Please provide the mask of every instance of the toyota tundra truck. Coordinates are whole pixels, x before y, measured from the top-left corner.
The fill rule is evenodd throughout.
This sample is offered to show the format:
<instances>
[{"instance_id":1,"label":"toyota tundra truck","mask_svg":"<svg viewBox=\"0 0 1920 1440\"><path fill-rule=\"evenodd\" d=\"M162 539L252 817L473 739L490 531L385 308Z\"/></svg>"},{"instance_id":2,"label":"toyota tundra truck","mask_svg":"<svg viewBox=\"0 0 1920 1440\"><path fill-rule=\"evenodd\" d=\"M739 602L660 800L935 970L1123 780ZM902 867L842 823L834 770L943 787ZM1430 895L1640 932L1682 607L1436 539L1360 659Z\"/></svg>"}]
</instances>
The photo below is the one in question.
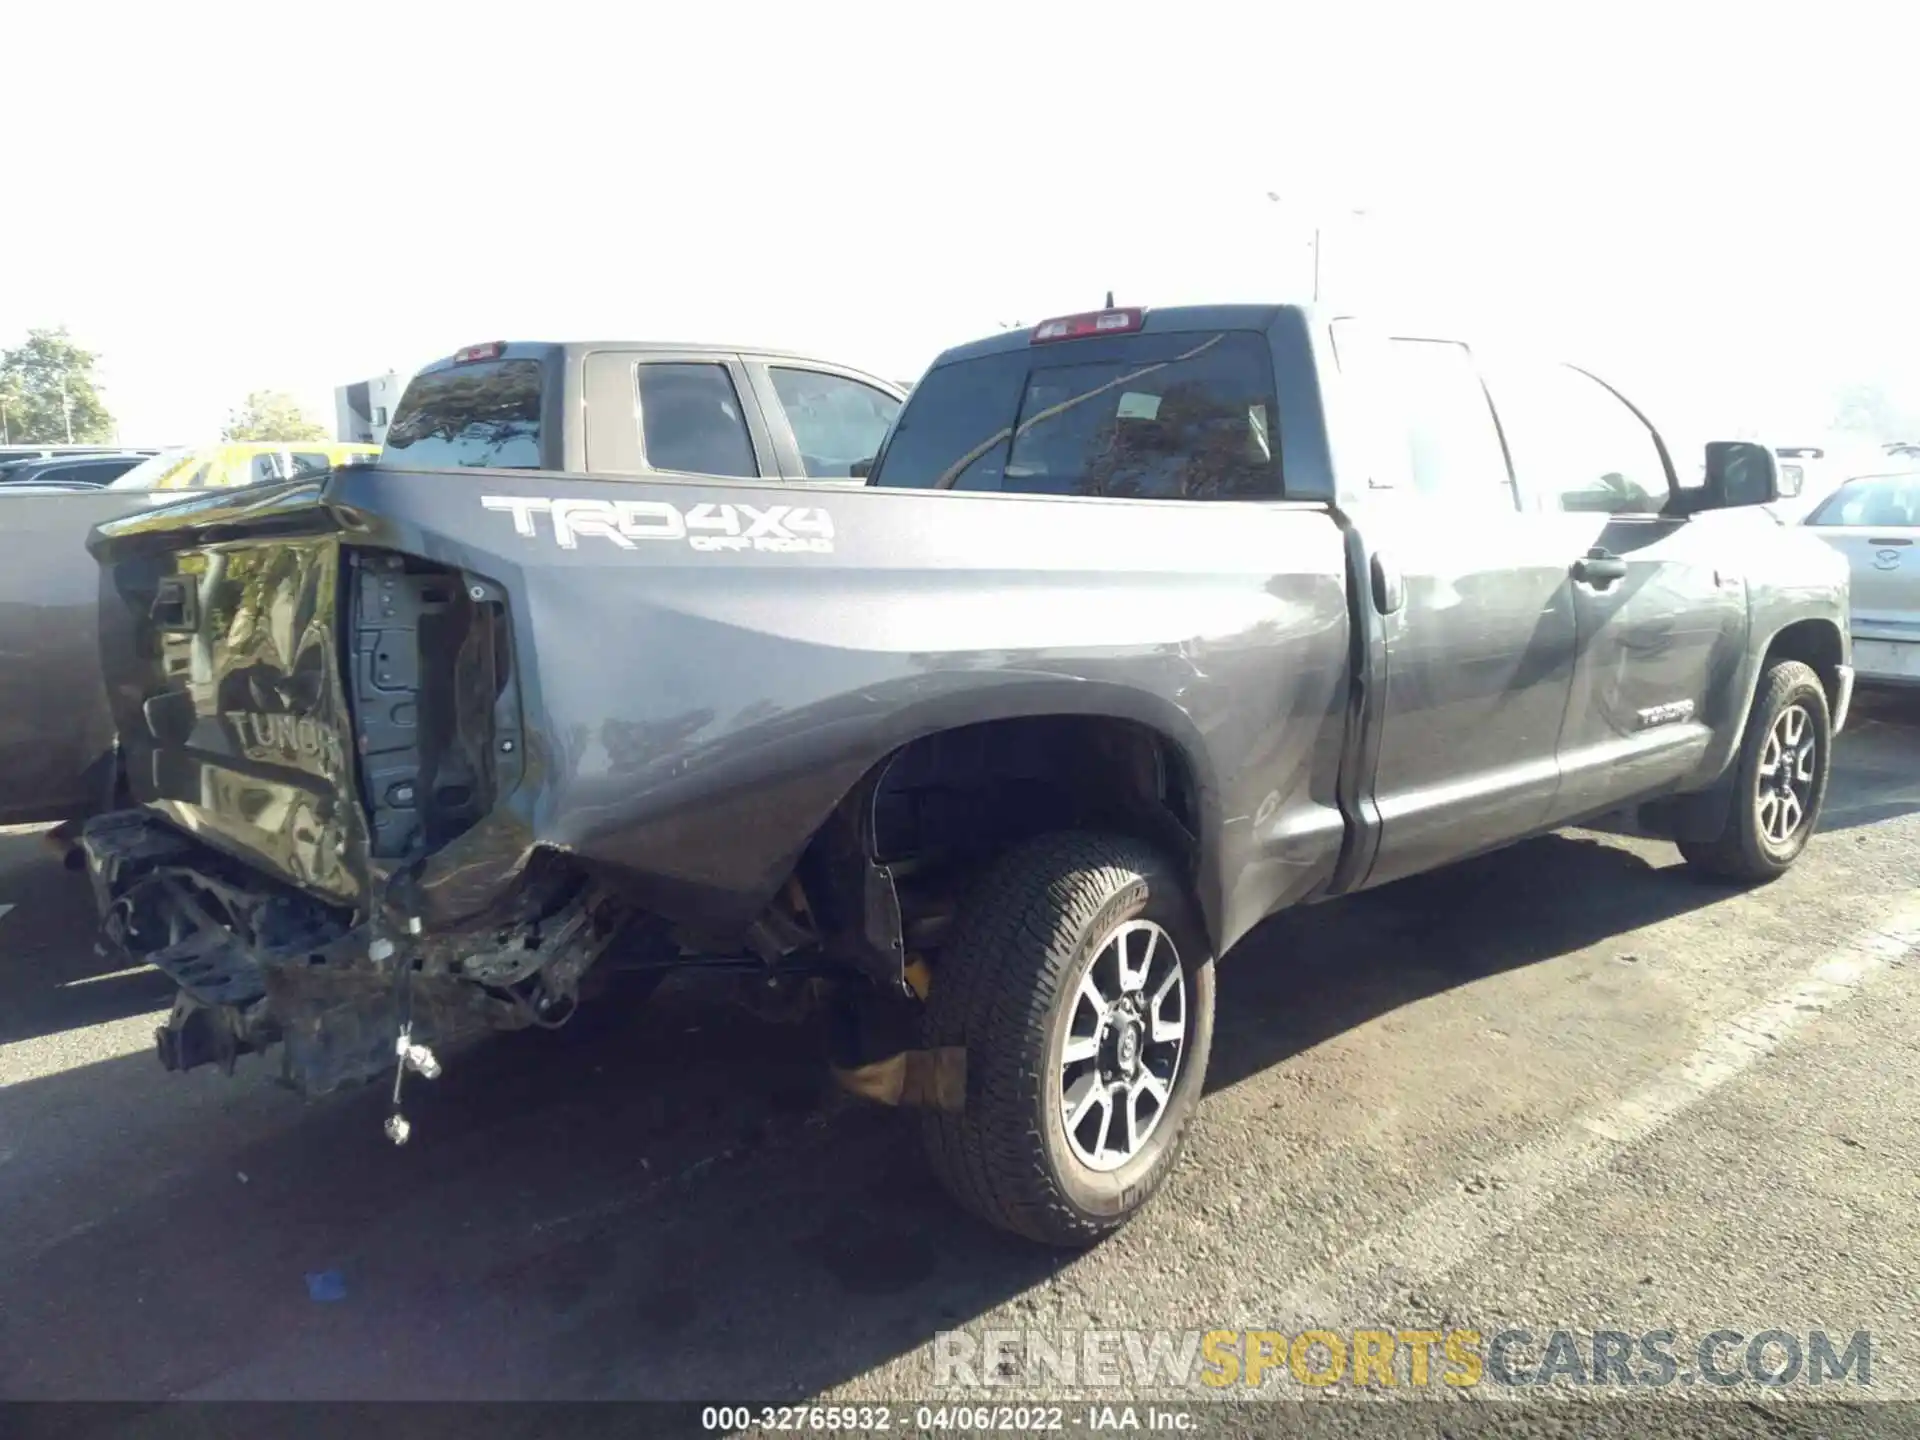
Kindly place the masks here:
<instances>
[{"instance_id":1,"label":"toyota tundra truck","mask_svg":"<svg viewBox=\"0 0 1920 1440\"><path fill-rule=\"evenodd\" d=\"M1170 1172L1202 1092L1215 1020L1215 960L1272 913L1369 888L1629 806L1713 881L1761 884L1789 868L1814 834L1851 688L1846 563L1814 537L1771 521L1779 471L1764 446L1724 441L1680 461L1628 399L1581 368L1292 305L1232 305L1074 314L941 354L875 447L832 478L586 472L590 458L543 443L578 416L616 417L638 456L646 433L644 356L590 374L566 346L475 346L412 381L379 462L105 522L89 540L103 577L102 659L126 762L129 806L91 821L82 841L111 945L179 982L158 1052L176 1070L277 1050L279 1077L309 1093L391 1080L390 1136L406 1141L401 1084L436 1075L463 1034L563 1024L589 1007L596 972L724 965L805 982L863 1035L906 1017L896 1053L851 1069L864 1093L917 1109L932 1167L966 1208L1045 1244L1085 1246L1133 1216Z\"/></svg>"}]
</instances>

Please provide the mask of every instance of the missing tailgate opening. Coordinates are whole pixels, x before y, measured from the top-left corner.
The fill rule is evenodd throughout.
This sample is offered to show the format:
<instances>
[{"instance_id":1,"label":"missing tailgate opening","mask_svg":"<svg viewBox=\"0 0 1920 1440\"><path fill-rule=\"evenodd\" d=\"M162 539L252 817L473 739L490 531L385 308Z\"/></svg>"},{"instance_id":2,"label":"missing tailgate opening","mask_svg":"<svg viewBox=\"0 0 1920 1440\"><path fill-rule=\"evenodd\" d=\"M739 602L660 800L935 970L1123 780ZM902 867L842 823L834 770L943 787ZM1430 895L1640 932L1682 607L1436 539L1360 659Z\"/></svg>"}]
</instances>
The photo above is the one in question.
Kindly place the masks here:
<instances>
[{"instance_id":1,"label":"missing tailgate opening","mask_svg":"<svg viewBox=\"0 0 1920 1440\"><path fill-rule=\"evenodd\" d=\"M372 855L378 859L406 860L432 853L472 828L518 780L521 758L509 619L501 592L488 581L408 556L360 551L348 553L352 598L352 692L362 795L370 815Z\"/></svg>"}]
</instances>

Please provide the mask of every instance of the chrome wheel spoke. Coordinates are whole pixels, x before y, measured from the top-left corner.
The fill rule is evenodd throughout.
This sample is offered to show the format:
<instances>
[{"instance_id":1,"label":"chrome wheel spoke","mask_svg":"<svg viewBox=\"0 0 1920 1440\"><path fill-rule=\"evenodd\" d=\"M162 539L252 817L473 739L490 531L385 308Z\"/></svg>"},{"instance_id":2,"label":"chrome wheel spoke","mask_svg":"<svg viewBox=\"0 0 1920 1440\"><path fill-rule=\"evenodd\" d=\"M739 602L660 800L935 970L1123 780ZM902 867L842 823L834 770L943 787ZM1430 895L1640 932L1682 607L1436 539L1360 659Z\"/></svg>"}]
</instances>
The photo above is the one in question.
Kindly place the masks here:
<instances>
[{"instance_id":1,"label":"chrome wheel spoke","mask_svg":"<svg viewBox=\"0 0 1920 1440\"><path fill-rule=\"evenodd\" d=\"M1120 968L1120 989L1125 994L1141 992L1158 943L1160 932L1156 927L1147 933L1137 967L1129 964L1128 932L1123 931L1118 940Z\"/></svg>"},{"instance_id":2,"label":"chrome wheel spoke","mask_svg":"<svg viewBox=\"0 0 1920 1440\"><path fill-rule=\"evenodd\" d=\"M1164 1106L1168 1101L1170 1094L1170 1087L1156 1073L1144 1070L1135 1085L1135 1094L1144 1093L1153 1097L1159 1106Z\"/></svg>"},{"instance_id":3,"label":"chrome wheel spoke","mask_svg":"<svg viewBox=\"0 0 1920 1440\"><path fill-rule=\"evenodd\" d=\"M1150 1013L1149 1040L1155 1044L1175 1043L1184 1037L1185 1021L1184 990L1175 990L1169 993L1163 989L1161 998L1155 1002ZM1166 1013L1170 1007L1173 1014Z\"/></svg>"},{"instance_id":4,"label":"chrome wheel spoke","mask_svg":"<svg viewBox=\"0 0 1920 1440\"><path fill-rule=\"evenodd\" d=\"M1100 1105L1103 1112L1098 1135L1093 1146L1093 1154L1097 1158L1108 1150L1116 1106L1113 1102L1113 1092L1103 1088L1100 1092Z\"/></svg>"},{"instance_id":5,"label":"chrome wheel spoke","mask_svg":"<svg viewBox=\"0 0 1920 1440\"><path fill-rule=\"evenodd\" d=\"M1774 838L1779 841L1784 841L1791 837L1797 829L1804 811L1799 798L1791 793L1782 797L1780 820L1780 831Z\"/></svg>"},{"instance_id":6,"label":"chrome wheel spoke","mask_svg":"<svg viewBox=\"0 0 1920 1440\"><path fill-rule=\"evenodd\" d=\"M1122 1086L1114 1092L1114 1097L1109 1106L1110 1116L1118 1115L1121 1132L1117 1147L1122 1154L1130 1156L1136 1150L1138 1129L1135 1121L1133 1092Z\"/></svg>"},{"instance_id":7,"label":"chrome wheel spoke","mask_svg":"<svg viewBox=\"0 0 1920 1440\"><path fill-rule=\"evenodd\" d=\"M1069 1035L1063 1048L1062 1065L1075 1065L1098 1057L1099 1037L1097 1032L1090 1035Z\"/></svg>"},{"instance_id":8,"label":"chrome wheel spoke","mask_svg":"<svg viewBox=\"0 0 1920 1440\"><path fill-rule=\"evenodd\" d=\"M1076 1086L1077 1098L1070 1094L1063 1105L1065 1127L1071 1136L1079 1130L1089 1111L1106 1093L1096 1076L1087 1076Z\"/></svg>"},{"instance_id":9,"label":"chrome wheel spoke","mask_svg":"<svg viewBox=\"0 0 1920 1440\"><path fill-rule=\"evenodd\" d=\"M1095 984L1090 969L1081 977L1076 994L1076 1018L1079 1007L1090 1007L1096 1019L1104 1014L1108 1003Z\"/></svg>"}]
</instances>

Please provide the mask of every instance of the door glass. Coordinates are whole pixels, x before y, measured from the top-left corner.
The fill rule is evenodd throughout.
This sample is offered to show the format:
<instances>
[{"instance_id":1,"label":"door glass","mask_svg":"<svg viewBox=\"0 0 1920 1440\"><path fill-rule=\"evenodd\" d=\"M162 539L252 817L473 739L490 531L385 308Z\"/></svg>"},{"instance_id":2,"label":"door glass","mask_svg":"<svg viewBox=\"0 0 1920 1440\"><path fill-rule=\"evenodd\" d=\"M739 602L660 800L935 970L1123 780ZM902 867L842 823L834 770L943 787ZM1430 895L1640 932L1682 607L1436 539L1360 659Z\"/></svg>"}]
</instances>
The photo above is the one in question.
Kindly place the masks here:
<instances>
[{"instance_id":1,"label":"door glass","mask_svg":"<svg viewBox=\"0 0 1920 1440\"><path fill-rule=\"evenodd\" d=\"M882 391L848 378L819 371L775 366L768 371L792 429L807 478L850 478L855 462L873 459L901 403Z\"/></svg>"},{"instance_id":2,"label":"door glass","mask_svg":"<svg viewBox=\"0 0 1920 1440\"><path fill-rule=\"evenodd\" d=\"M718 363L658 363L638 364L637 377L643 448L648 463L656 469L720 476L751 477L758 474L752 444L735 387L726 367Z\"/></svg>"},{"instance_id":3,"label":"door glass","mask_svg":"<svg viewBox=\"0 0 1920 1440\"><path fill-rule=\"evenodd\" d=\"M1494 395L1522 489L1548 510L1623 515L1661 513L1669 496L1667 470L1651 429L1616 395L1595 379L1564 364L1517 367L1501 374Z\"/></svg>"},{"instance_id":4,"label":"door glass","mask_svg":"<svg viewBox=\"0 0 1920 1440\"><path fill-rule=\"evenodd\" d=\"M1465 345L1448 341L1396 339L1387 345L1387 380L1397 404L1406 438L1408 471L1414 491L1430 498L1477 508L1516 509L1514 494L1499 431L1473 359Z\"/></svg>"}]
</instances>

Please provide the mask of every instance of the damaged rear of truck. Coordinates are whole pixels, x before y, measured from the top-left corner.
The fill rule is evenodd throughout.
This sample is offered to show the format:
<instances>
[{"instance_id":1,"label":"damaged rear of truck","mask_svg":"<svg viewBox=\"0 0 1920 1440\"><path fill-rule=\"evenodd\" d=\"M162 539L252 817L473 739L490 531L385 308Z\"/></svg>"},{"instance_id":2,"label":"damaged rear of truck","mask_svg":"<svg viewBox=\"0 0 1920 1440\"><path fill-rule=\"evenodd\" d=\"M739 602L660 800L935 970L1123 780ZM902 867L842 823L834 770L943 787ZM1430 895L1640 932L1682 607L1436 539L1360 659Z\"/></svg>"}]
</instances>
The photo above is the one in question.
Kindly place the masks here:
<instances>
[{"instance_id":1,"label":"damaged rear of truck","mask_svg":"<svg viewBox=\"0 0 1920 1440\"><path fill-rule=\"evenodd\" d=\"M613 478L491 466L431 469L382 462L193 500L98 527L103 672L121 741L130 807L91 820L81 840L110 943L180 985L157 1048L168 1069L225 1068L256 1052L307 1095L392 1078L389 1135L406 1140L401 1083L437 1073L452 1041L481 1031L560 1026L610 977L710 965L749 975L756 991L826 997L849 1066L880 1053L898 1061L854 1088L949 1115L987 1094L984 1035L941 1023L928 991L963 999L945 957L964 949L1017 969L1027 939L991 932L1056 880L1112 889L1110 993L1062 1022L1072 1091L1072 1204L1058 1214L968 1191L961 1142L933 1137L936 1166L973 1209L1036 1238L1082 1244L1127 1218L1159 1182L1200 1093L1212 1016L1211 960L1267 913L1327 890L1348 847L1338 787L1351 705L1349 541L1324 502L1279 503L1283 446L1303 490L1329 483L1310 329L1296 311L1244 306L1125 336L1124 387L1073 380L1127 424L1164 392L1203 409L1179 491L1100 500L956 491L911 471L912 436L897 442L899 484L856 489L663 475ZM1298 424L1275 437L1274 352L1285 345ZM941 445L1006 444L1005 419L989 406ZM1008 971L990 984L1045 1000L1050 982Z\"/></svg>"}]
</instances>

